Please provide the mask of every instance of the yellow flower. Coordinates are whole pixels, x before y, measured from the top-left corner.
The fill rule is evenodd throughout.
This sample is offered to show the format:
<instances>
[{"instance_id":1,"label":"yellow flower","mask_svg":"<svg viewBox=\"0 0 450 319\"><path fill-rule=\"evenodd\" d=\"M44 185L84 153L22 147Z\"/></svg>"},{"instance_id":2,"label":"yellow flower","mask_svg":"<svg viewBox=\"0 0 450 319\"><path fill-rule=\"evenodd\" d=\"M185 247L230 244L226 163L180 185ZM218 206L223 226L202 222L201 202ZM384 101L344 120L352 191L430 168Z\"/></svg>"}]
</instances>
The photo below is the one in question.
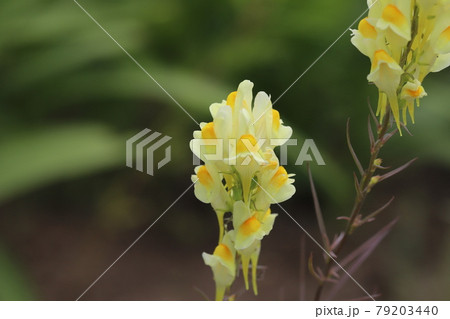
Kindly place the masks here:
<instances>
[{"instance_id":1,"label":"yellow flower","mask_svg":"<svg viewBox=\"0 0 450 319\"><path fill-rule=\"evenodd\" d=\"M402 68L398 64L385 50L379 50L374 53L372 60L372 66L371 73L368 75L367 79L375 84L381 92L385 93L389 101L391 109L398 127L400 131L399 109L397 93L397 89L400 83L401 76L404 72ZM384 117L386 109L379 110L381 119Z\"/></svg>"},{"instance_id":2,"label":"yellow flower","mask_svg":"<svg viewBox=\"0 0 450 319\"><path fill-rule=\"evenodd\" d=\"M260 251L261 241L263 237L269 234L272 229L275 220L276 214L271 214L270 209L264 212L251 211L249 207L242 201L239 201L234 203L233 216L233 226L235 230L235 240L234 242L235 248L241 256L243 273L246 289L249 289L248 278L248 271L250 260L252 264L252 284L255 295L257 294L256 273L258 259Z\"/></svg>"},{"instance_id":3,"label":"yellow flower","mask_svg":"<svg viewBox=\"0 0 450 319\"><path fill-rule=\"evenodd\" d=\"M232 198L249 202L253 200L252 195L255 188L253 180L268 163L264 157L266 152L272 152L276 146L284 144L292 134L292 128L283 125L279 112L273 109L269 96L262 91L257 94L253 104L253 97L252 93L253 83L245 79L239 86L237 91L229 94L226 100L221 103L215 103L210 106L210 111L213 118L212 122L200 124L201 130L194 132L194 138L191 142L191 148L195 155L204 161L214 166L225 175L226 183L226 188ZM220 147L219 153L223 156L212 160L206 156L211 154L209 147L215 148ZM207 140L208 147L198 147ZM266 202L273 202L268 198ZM217 140L215 145L210 144ZM293 183L292 178L288 182ZM266 185L270 189L270 184ZM199 197L204 202L209 202L204 200Z\"/></svg>"},{"instance_id":4,"label":"yellow flower","mask_svg":"<svg viewBox=\"0 0 450 319\"><path fill-rule=\"evenodd\" d=\"M352 30L352 37L351 41L359 51L370 58L372 65L368 80L376 85L380 92L378 108L378 114L382 120L386 113L391 111L400 131L400 113L403 113L403 120L406 125L406 116L407 108L414 123L414 103L427 94L421 84L419 89L417 83L422 83L426 76L431 72L437 72L450 66L450 1L446 0L367 0L370 8L368 16L360 21L357 30ZM416 91L416 97L408 94L409 90Z\"/></svg>"},{"instance_id":5,"label":"yellow flower","mask_svg":"<svg viewBox=\"0 0 450 319\"><path fill-rule=\"evenodd\" d=\"M222 241L215 249L212 255L205 253L202 254L205 264L211 267L216 285L216 301L223 300L226 289L232 284L235 278L236 273L235 258L235 250L232 241L233 231L232 231L225 234Z\"/></svg>"},{"instance_id":6,"label":"yellow flower","mask_svg":"<svg viewBox=\"0 0 450 319\"><path fill-rule=\"evenodd\" d=\"M412 13L410 0L396 0L390 1L382 0L378 0L370 11L369 16L373 18L377 18L378 20L376 25L378 29L385 31L390 30L400 37L407 41L411 40L411 21Z\"/></svg>"},{"instance_id":7,"label":"yellow flower","mask_svg":"<svg viewBox=\"0 0 450 319\"><path fill-rule=\"evenodd\" d=\"M422 85L418 80L414 80L414 81L406 83L402 88L401 97L405 102L411 118L414 124L414 104L416 100L419 106L419 99L427 95ZM403 108L403 120L406 125L407 120L406 115L406 108Z\"/></svg>"},{"instance_id":8,"label":"yellow flower","mask_svg":"<svg viewBox=\"0 0 450 319\"><path fill-rule=\"evenodd\" d=\"M242 136L253 136L262 150L269 148L273 149L277 146L284 144L292 135L292 130L289 126L284 126L278 111L273 109L269 96L263 92L258 92L252 107L253 96L252 91L253 83L245 79L239 86L237 91L230 93L228 97L220 103L215 103L210 106L210 112L214 120L209 123L201 123L201 131L194 131L194 140L191 141L190 146L195 155L203 160L207 160L199 146L201 143L200 139L217 139L222 141L221 144L223 148L223 160L236 157L236 144Z\"/></svg>"},{"instance_id":9,"label":"yellow flower","mask_svg":"<svg viewBox=\"0 0 450 319\"><path fill-rule=\"evenodd\" d=\"M196 174L191 177L192 181L195 182L194 188L196 197L201 201L205 203L211 203L211 204L215 210L230 211L231 207L231 199L224 186L222 182L223 180L223 175L218 172L214 165L207 163L204 165L195 167L195 172Z\"/></svg>"},{"instance_id":10,"label":"yellow flower","mask_svg":"<svg viewBox=\"0 0 450 319\"><path fill-rule=\"evenodd\" d=\"M225 213L231 211L232 207L232 201L223 183L223 177L212 164L207 163L206 165L199 166L194 169L196 174L191 176L192 182L195 182L194 188L194 192L197 198L204 203L210 203L214 209L218 218L219 230L219 243L221 240L224 232L223 217Z\"/></svg>"},{"instance_id":11,"label":"yellow flower","mask_svg":"<svg viewBox=\"0 0 450 319\"><path fill-rule=\"evenodd\" d=\"M210 106L212 121L200 124L200 130L194 132L190 146L194 154L206 163L196 168L191 180L195 181L195 196L204 203L211 203L217 214L220 228L219 243L213 255L203 254L206 263L212 267L217 289L216 298L222 300L226 289L234 281L234 273L231 267L231 258L226 259L229 250L234 257L234 249L238 252L242 262L245 285L248 290L248 273L250 261L252 265L252 282L254 293L257 294L256 273L262 238L271 232L276 215L270 213L270 204L283 201L291 197L295 192L294 181L284 168L278 164L278 160L273 149L285 143L292 136L292 129L284 125L277 110L273 109L270 98L265 92L259 92L254 99L252 93L253 83L246 80L241 83L236 91L229 94L227 98L220 103L215 103ZM225 212L231 212L233 230L222 237L224 230L224 216Z\"/></svg>"},{"instance_id":12,"label":"yellow flower","mask_svg":"<svg viewBox=\"0 0 450 319\"><path fill-rule=\"evenodd\" d=\"M363 54L371 58L376 50L377 46L377 42L380 37L378 36L378 32L375 27L375 20L369 19L368 17L361 20L358 26L358 30L352 30L352 36L351 41L354 46Z\"/></svg>"},{"instance_id":13,"label":"yellow flower","mask_svg":"<svg viewBox=\"0 0 450 319\"><path fill-rule=\"evenodd\" d=\"M256 174L256 179L260 187L257 188L254 197L254 205L257 210L265 211L269 208L271 204L279 203L287 200L293 196L295 192L295 186L293 185L294 179L291 178L295 175L293 174L288 174L283 166L280 166L278 159L272 150L266 152L265 156L267 161L267 164L263 166L261 170Z\"/></svg>"}]
</instances>

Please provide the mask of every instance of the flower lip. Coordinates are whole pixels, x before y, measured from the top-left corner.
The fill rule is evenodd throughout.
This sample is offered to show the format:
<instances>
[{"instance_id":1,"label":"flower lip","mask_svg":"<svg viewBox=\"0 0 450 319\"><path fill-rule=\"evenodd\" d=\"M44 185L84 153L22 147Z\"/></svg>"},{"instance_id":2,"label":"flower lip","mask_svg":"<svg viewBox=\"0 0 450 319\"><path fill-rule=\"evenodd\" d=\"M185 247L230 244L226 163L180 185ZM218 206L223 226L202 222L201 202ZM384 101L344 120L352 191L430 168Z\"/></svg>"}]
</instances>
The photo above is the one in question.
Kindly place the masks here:
<instances>
[{"instance_id":1,"label":"flower lip","mask_svg":"<svg viewBox=\"0 0 450 319\"><path fill-rule=\"evenodd\" d=\"M421 86L416 90L414 90L408 89L407 92L410 96L416 98L420 96L424 90L422 86Z\"/></svg>"},{"instance_id":2,"label":"flower lip","mask_svg":"<svg viewBox=\"0 0 450 319\"><path fill-rule=\"evenodd\" d=\"M202 165L204 166L200 166L197 173L197 176L201 184L205 186L209 187L213 184L213 180L209 172L206 167L206 166Z\"/></svg>"},{"instance_id":3,"label":"flower lip","mask_svg":"<svg viewBox=\"0 0 450 319\"><path fill-rule=\"evenodd\" d=\"M234 108L235 103L237 94L237 91L234 91L229 94L227 98L226 103L228 105L232 108Z\"/></svg>"},{"instance_id":4,"label":"flower lip","mask_svg":"<svg viewBox=\"0 0 450 319\"><path fill-rule=\"evenodd\" d=\"M288 179L288 175L287 172L283 166L279 166L278 170L275 173L271 180L271 183L277 187L279 188L283 185L285 184Z\"/></svg>"},{"instance_id":5,"label":"flower lip","mask_svg":"<svg viewBox=\"0 0 450 319\"><path fill-rule=\"evenodd\" d=\"M377 36L377 32L374 26L369 23L366 17L360 21L358 26L358 30L362 35L365 38L375 39Z\"/></svg>"},{"instance_id":6,"label":"flower lip","mask_svg":"<svg viewBox=\"0 0 450 319\"><path fill-rule=\"evenodd\" d=\"M272 124L274 129L277 130L279 129L280 125L280 115L278 111L274 109L272 109Z\"/></svg>"},{"instance_id":7,"label":"flower lip","mask_svg":"<svg viewBox=\"0 0 450 319\"><path fill-rule=\"evenodd\" d=\"M258 219L254 216L245 221L240 227L240 229L239 229L243 235L248 236L254 233L260 229L261 225L261 223L257 220Z\"/></svg>"},{"instance_id":8,"label":"flower lip","mask_svg":"<svg viewBox=\"0 0 450 319\"><path fill-rule=\"evenodd\" d=\"M210 122L203 126L203 127L201 130L201 134L203 139L216 139L216 136L213 122Z\"/></svg>"},{"instance_id":9,"label":"flower lip","mask_svg":"<svg viewBox=\"0 0 450 319\"><path fill-rule=\"evenodd\" d=\"M372 70L376 69L381 63L388 63L386 64L396 63L395 60L384 50L383 49L375 51L374 56L372 62Z\"/></svg>"},{"instance_id":10,"label":"flower lip","mask_svg":"<svg viewBox=\"0 0 450 319\"><path fill-rule=\"evenodd\" d=\"M382 19L388 22L393 24L398 27L405 25L406 21L406 19L402 12L398 9L398 7L392 4L388 4L385 8L382 13Z\"/></svg>"},{"instance_id":11,"label":"flower lip","mask_svg":"<svg viewBox=\"0 0 450 319\"><path fill-rule=\"evenodd\" d=\"M226 261L230 261L233 259L233 255L230 249L224 244L219 244L215 249L213 253L213 255L221 258Z\"/></svg>"},{"instance_id":12,"label":"flower lip","mask_svg":"<svg viewBox=\"0 0 450 319\"><path fill-rule=\"evenodd\" d=\"M258 146L257 148L258 143L256 139L253 135L249 134L246 134L241 136L237 143L236 148L237 154L242 153L258 151Z\"/></svg>"}]
</instances>

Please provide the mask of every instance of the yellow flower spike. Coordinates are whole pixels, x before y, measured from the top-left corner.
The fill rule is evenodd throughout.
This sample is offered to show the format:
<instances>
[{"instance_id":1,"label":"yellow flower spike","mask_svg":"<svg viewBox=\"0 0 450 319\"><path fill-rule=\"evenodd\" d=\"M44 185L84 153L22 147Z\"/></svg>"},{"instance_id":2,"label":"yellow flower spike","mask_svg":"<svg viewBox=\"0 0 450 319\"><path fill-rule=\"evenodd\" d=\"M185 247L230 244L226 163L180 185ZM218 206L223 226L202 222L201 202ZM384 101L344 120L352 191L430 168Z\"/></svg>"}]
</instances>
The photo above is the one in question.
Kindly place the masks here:
<instances>
[{"instance_id":1,"label":"yellow flower spike","mask_svg":"<svg viewBox=\"0 0 450 319\"><path fill-rule=\"evenodd\" d=\"M223 300L227 291L234 280L236 266L234 257L237 252L241 257L246 288L249 289L249 268L251 262L252 270L252 284L254 293L258 294L257 283L257 265L262 238L270 233L277 214L271 214L269 207L271 202L280 202L291 197L295 191L291 174L287 174L284 168L279 168L278 159L273 151L276 146L283 145L292 136L292 128L284 125L279 112L273 109L270 96L264 92L259 92L253 100L253 83L246 80L239 84L237 91L230 93L225 101L211 104L209 108L212 118L210 123L200 123L200 130L195 131L190 146L195 155L206 163L205 165L196 167L191 179L195 182L194 191L197 198L204 203L211 203L217 215L219 227L219 244L212 254L203 254L204 262L211 267L216 285L216 300ZM234 230L227 232L224 228L224 214L230 211ZM213 143L219 140L223 142L222 149L213 153L219 143ZM206 156L210 154L223 154L222 158ZM212 140L205 146L205 139ZM269 195L261 190L268 189ZM229 250L234 258L229 258Z\"/></svg>"},{"instance_id":2,"label":"yellow flower spike","mask_svg":"<svg viewBox=\"0 0 450 319\"><path fill-rule=\"evenodd\" d=\"M363 37L371 39L375 39L377 36L377 32L375 27L369 23L367 18L365 18L360 21L358 26L358 30L362 35Z\"/></svg>"},{"instance_id":3,"label":"yellow flower spike","mask_svg":"<svg viewBox=\"0 0 450 319\"><path fill-rule=\"evenodd\" d=\"M423 87L415 85L416 80L422 82L430 72L438 72L450 66L450 0L367 0L369 8L368 17L361 20L357 30L352 30L351 42L362 53L371 59L371 70L367 79L379 88L379 100L376 114L380 117L380 123L385 118L386 112L391 112L401 136L401 127L400 116L403 116L402 120L406 125L408 112L414 124L414 108L420 104L420 99L427 94ZM406 79L410 81L405 84Z\"/></svg>"}]
</instances>

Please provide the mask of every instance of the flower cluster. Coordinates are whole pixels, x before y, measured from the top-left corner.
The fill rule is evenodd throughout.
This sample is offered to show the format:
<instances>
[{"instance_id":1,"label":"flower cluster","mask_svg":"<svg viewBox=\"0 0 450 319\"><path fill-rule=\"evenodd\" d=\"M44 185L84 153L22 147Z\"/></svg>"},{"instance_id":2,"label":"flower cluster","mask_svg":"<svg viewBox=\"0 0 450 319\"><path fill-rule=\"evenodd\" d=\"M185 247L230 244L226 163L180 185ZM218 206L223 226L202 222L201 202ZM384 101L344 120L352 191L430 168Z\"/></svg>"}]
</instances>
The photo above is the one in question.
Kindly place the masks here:
<instances>
[{"instance_id":1,"label":"flower cluster","mask_svg":"<svg viewBox=\"0 0 450 319\"><path fill-rule=\"evenodd\" d=\"M263 237L269 234L273 226L276 215L271 213L270 205L289 199L295 192L292 175L287 173L274 152L274 148L285 143L292 134L292 128L283 125L279 112L272 108L270 97L265 92L259 92L254 99L252 93L253 83L245 79L239 86L238 90L229 94L226 100L210 105L210 111L213 118L212 122L200 124L201 130L194 132L194 138L190 144L193 153L205 163L195 168L192 180L195 184L195 195L200 201L211 204L217 215L219 226L219 242L212 255L203 252L203 259L212 269L216 286L216 300L223 300L225 292L231 286L241 263L246 289L249 289L248 278L248 270L251 262L253 291L257 295L256 276L257 264Z\"/></svg>"},{"instance_id":2,"label":"flower cluster","mask_svg":"<svg viewBox=\"0 0 450 319\"><path fill-rule=\"evenodd\" d=\"M389 110L388 104L400 131L400 114L402 114L404 125L407 121L406 112L408 111L414 123L414 109L415 101L419 106L419 99L427 95L421 83L428 73L440 71L450 65L450 0L368 0L369 10L368 16L360 21L357 30L353 30L352 42L362 53L371 59L371 71L367 79L376 85L380 92L377 114L382 119Z\"/></svg>"}]
</instances>

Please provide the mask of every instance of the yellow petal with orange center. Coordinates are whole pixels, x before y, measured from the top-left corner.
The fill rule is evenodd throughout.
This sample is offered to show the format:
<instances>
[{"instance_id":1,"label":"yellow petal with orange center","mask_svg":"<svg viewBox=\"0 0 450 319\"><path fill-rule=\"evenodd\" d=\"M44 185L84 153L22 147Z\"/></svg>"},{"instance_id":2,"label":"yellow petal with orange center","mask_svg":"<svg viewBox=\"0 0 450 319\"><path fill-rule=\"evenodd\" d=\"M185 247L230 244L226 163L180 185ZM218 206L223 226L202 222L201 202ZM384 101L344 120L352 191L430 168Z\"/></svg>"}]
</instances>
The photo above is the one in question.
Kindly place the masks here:
<instances>
[{"instance_id":1,"label":"yellow petal with orange center","mask_svg":"<svg viewBox=\"0 0 450 319\"><path fill-rule=\"evenodd\" d=\"M383 19L388 22L393 24L398 27L400 27L404 25L407 21L405 17L402 12L398 9L398 7L392 4L388 4L382 13L382 19Z\"/></svg>"},{"instance_id":2,"label":"yellow petal with orange center","mask_svg":"<svg viewBox=\"0 0 450 319\"><path fill-rule=\"evenodd\" d=\"M278 111L274 109L272 109L272 119L273 117L272 123L273 129L278 130L280 126L280 115Z\"/></svg>"},{"instance_id":3,"label":"yellow petal with orange center","mask_svg":"<svg viewBox=\"0 0 450 319\"><path fill-rule=\"evenodd\" d=\"M377 36L377 32L374 26L370 24L367 20L367 18L366 18L362 20L361 20L358 26L358 29L365 39L366 38L375 39Z\"/></svg>"},{"instance_id":4,"label":"yellow petal with orange center","mask_svg":"<svg viewBox=\"0 0 450 319\"><path fill-rule=\"evenodd\" d=\"M423 92L424 90L422 86L421 86L416 90L412 90L408 89L406 93L412 97L416 98L420 97L420 96Z\"/></svg>"},{"instance_id":5,"label":"yellow petal with orange center","mask_svg":"<svg viewBox=\"0 0 450 319\"><path fill-rule=\"evenodd\" d=\"M226 104L233 108L234 107L237 93L237 91L233 91L235 92L231 92L228 96L226 102Z\"/></svg>"},{"instance_id":6,"label":"yellow petal with orange center","mask_svg":"<svg viewBox=\"0 0 450 319\"><path fill-rule=\"evenodd\" d=\"M224 244L219 244L215 249L213 253L213 255L214 255L221 258L226 261L232 261L233 257L233 255L230 249Z\"/></svg>"},{"instance_id":7,"label":"yellow petal with orange center","mask_svg":"<svg viewBox=\"0 0 450 319\"><path fill-rule=\"evenodd\" d=\"M258 219L254 216L245 221L240 227L239 230L243 235L248 236L254 233L260 229L261 223L257 220Z\"/></svg>"},{"instance_id":8,"label":"yellow petal with orange center","mask_svg":"<svg viewBox=\"0 0 450 319\"><path fill-rule=\"evenodd\" d=\"M237 143L236 149L237 153L242 153L251 151L248 149L257 145L257 143L256 139L253 135L249 134L244 134L246 135L242 135Z\"/></svg>"},{"instance_id":9,"label":"yellow petal with orange center","mask_svg":"<svg viewBox=\"0 0 450 319\"><path fill-rule=\"evenodd\" d=\"M206 166L203 165L198 169L197 176L201 184L205 186L209 187L213 185L213 180L209 172L206 167Z\"/></svg>"},{"instance_id":10,"label":"yellow petal with orange center","mask_svg":"<svg viewBox=\"0 0 450 319\"><path fill-rule=\"evenodd\" d=\"M215 123L211 122L209 123L208 123L203 127L201 131L202 137L204 139L216 139L216 136L214 128L214 124Z\"/></svg>"},{"instance_id":11,"label":"yellow petal with orange center","mask_svg":"<svg viewBox=\"0 0 450 319\"><path fill-rule=\"evenodd\" d=\"M285 184L288 179L288 175L287 172L283 166L280 166L277 171L274 175L271 180L271 184L279 188L283 185Z\"/></svg>"},{"instance_id":12,"label":"yellow petal with orange center","mask_svg":"<svg viewBox=\"0 0 450 319\"><path fill-rule=\"evenodd\" d=\"M374 55L373 59L372 60L372 70L376 68L380 62L392 63L396 61L384 50L377 50Z\"/></svg>"}]
</instances>

